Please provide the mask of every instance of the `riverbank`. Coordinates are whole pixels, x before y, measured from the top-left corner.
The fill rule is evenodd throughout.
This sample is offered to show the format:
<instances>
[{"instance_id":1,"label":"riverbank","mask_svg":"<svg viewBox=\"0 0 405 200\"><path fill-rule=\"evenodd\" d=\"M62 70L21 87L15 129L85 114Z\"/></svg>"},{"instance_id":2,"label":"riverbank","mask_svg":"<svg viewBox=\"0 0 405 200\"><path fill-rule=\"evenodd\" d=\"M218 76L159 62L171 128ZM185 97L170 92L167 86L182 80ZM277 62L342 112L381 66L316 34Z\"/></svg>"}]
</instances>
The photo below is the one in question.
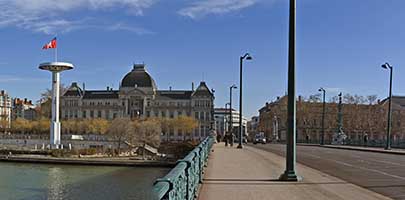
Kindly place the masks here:
<instances>
[{"instance_id":1,"label":"riverbank","mask_svg":"<svg viewBox=\"0 0 405 200\"><path fill-rule=\"evenodd\" d=\"M49 164L53 164L76 165L87 165L110 166L116 166L139 167L159 167L172 168L175 166L175 162L167 161L143 160L134 160L129 157L119 157L87 158L59 158L46 156L34 155L4 155L0 157L0 162L17 162L28 163Z\"/></svg>"}]
</instances>

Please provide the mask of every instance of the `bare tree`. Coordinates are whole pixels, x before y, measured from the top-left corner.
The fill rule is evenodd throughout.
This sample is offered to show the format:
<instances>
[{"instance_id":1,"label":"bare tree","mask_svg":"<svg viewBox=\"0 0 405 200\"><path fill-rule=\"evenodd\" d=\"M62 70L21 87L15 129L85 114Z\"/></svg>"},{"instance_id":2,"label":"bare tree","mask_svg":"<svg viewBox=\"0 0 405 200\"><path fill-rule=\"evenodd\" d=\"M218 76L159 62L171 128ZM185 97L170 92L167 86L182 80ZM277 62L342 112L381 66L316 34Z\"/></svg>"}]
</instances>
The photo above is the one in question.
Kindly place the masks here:
<instances>
[{"instance_id":1,"label":"bare tree","mask_svg":"<svg viewBox=\"0 0 405 200\"><path fill-rule=\"evenodd\" d=\"M368 95L367 98L367 100L370 105L375 104L375 103L377 99L377 95Z\"/></svg>"},{"instance_id":2,"label":"bare tree","mask_svg":"<svg viewBox=\"0 0 405 200\"><path fill-rule=\"evenodd\" d=\"M321 102L321 94L313 94L315 95L310 95L308 99L309 102L316 103Z\"/></svg>"},{"instance_id":3,"label":"bare tree","mask_svg":"<svg viewBox=\"0 0 405 200\"><path fill-rule=\"evenodd\" d=\"M128 118L117 118L113 120L107 131L108 134L112 136L117 143L118 149L118 155L120 155L121 149L121 143L127 139L130 138L134 131L133 132L133 127L130 119Z\"/></svg>"}]
</instances>

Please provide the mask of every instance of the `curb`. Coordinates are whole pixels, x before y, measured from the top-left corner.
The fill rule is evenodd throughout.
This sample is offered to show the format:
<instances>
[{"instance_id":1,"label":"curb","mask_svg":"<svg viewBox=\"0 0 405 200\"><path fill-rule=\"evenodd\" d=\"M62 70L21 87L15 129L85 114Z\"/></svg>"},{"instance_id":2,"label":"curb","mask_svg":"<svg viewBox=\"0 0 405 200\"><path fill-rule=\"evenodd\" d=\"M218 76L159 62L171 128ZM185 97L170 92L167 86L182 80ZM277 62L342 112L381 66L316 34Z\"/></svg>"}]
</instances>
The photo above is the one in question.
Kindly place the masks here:
<instances>
[{"instance_id":1,"label":"curb","mask_svg":"<svg viewBox=\"0 0 405 200\"><path fill-rule=\"evenodd\" d=\"M386 154L405 155L405 151L402 152L398 151L374 149L360 148L353 147L347 146L336 146L328 145L310 144L298 144L296 145L303 146L315 146L325 148L337 149L348 150L353 150L367 152L383 153Z\"/></svg>"}]
</instances>

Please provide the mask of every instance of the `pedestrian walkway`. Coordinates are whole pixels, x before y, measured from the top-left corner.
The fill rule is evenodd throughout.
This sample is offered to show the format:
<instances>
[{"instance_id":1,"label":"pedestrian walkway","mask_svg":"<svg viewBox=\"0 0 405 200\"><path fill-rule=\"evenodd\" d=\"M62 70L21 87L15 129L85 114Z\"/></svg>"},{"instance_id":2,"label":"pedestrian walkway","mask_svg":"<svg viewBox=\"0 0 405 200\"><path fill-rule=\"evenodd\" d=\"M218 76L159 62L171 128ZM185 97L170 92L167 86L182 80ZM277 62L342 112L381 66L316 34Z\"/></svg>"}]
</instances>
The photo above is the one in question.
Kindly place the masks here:
<instances>
[{"instance_id":1,"label":"pedestrian walkway","mask_svg":"<svg viewBox=\"0 0 405 200\"><path fill-rule=\"evenodd\" d=\"M225 200L274 200L292 200L296 199L302 200L309 199L314 200L337 199L358 199L367 200L390 199L381 195L331 176L303 165L297 164L297 173L304 178L301 182L283 182L276 180L284 170L285 163L285 159L275 154L247 146L242 149L237 149L233 147L225 147L223 143L215 145L209 159L202 186L199 195L199 200L214 200L218 199Z\"/></svg>"}]
</instances>

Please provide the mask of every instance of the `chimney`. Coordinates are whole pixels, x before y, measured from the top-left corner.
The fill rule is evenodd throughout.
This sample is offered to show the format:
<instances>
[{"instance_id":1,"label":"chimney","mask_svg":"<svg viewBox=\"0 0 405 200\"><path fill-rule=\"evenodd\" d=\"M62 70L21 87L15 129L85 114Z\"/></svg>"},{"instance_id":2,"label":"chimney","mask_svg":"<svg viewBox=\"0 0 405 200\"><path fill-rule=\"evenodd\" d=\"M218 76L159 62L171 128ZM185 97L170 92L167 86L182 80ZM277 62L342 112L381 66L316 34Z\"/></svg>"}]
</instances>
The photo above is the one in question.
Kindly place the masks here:
<instances>
[{"instance_id":1,"label":"chimney","mask_svg":"<svg viewBox=\"0 0 405 200\"><path fill-rule=\"evenodd\" d=\"M298 102L301 102L302 100L302 96L300 94L298 97Z\"/></svg>"},{"instance_id":2,"label":"chimney","mask_svg":"<svg viewBox=\"0 0 405 200\"><path fill-rule=\"evenodd\" d=\"M28 103L27 102L27 98L24 98L24 104Z\"/></svg>"},{"instance_id":3,"label":"chimney","mask_svg":"<svg viewBox=\"0 0 405 200\"><path fill-rule=\"evenodd\" d=\"M194 91L194 82L192 82L192 91Z\"/></svg>"},{"instance_id":4,"label":"chimney","mask_svg":"<svg viewBox=\"0 0 405 200\"><path fill-rule=\"evenodd\" d=\"M281 99L279 98L281 97L277 96L277 100Z\"/></svg>"},{"instance_id":5,"label":"chimney","mask_svg":"<svg viewBox=\"0 0 405 200\"><path fill-rule=\"evenodd\" d=\"M110 89L108 85L106 90L109 91L110 91Z\"/></svg>"},{"instance_id":6,"label":"chimney","mask_svg":"<svg viewBox=\"0 0 405 200\"><path fill-rule=\"evenodd\" d=\"M170 85L169 87L169 91L172 91L172 87Z\"/></svg>"}]
</instances>

